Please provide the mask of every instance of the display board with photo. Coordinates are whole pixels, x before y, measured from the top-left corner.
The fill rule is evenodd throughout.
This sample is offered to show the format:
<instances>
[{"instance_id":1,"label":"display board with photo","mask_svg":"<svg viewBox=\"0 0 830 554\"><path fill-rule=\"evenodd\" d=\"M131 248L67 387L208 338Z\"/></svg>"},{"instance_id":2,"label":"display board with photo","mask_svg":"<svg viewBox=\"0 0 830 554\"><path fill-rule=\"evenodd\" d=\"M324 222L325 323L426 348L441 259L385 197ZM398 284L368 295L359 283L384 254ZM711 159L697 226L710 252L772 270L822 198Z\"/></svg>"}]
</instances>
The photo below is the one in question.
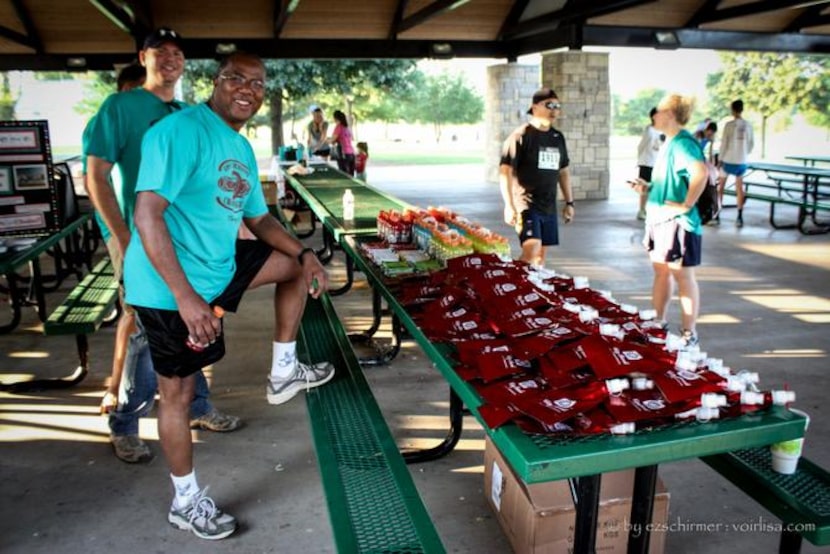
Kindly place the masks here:
<instances>
[{"instance_id":1,"label":"display board with photo","mask_svg":"<svg viewBox=\"0 0 830 554\"><path fill-rule=\"evenodd\" d=\"M59 230L60 223L57 185L53 171L50 141L47 121L42 120L26 121L0 121L0 236L19 235L45 235Z\"/></svg>"}]
</instances>

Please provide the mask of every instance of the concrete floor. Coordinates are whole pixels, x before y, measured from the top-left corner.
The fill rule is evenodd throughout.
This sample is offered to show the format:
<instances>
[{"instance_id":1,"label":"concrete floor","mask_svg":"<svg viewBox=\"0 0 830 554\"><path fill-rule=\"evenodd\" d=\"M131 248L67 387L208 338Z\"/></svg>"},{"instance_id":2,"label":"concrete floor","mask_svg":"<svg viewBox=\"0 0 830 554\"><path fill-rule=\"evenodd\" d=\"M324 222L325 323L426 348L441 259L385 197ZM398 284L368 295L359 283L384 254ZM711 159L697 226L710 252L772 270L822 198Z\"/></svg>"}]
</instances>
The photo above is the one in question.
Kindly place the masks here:
<instances>
[{"instance_id":1,"label":"concrete floor","mask_svg":"<svg viewBox=\"0 0 830 554\"><path fill-rule=\"evenodd\" d=\"M330 552L334 550L303 398L276 408L265 403L263 385L270 358L271 317L268 291L253 291L227 323L228 356L210 371L215 405L244 419L246 427L228 435L197 432L196 467L201 485L209 484L218 504L241 520L241 530L225 541L210 543L168 527L165 518L172 492L158 444L154 417L144 420L140 432L160 456L148 466L130 466L115 459L108 444L106 421L96 411L108 371L113 329L105 329L91 337L92 373L75 389L37 394L0 394L0 553L221 552ZM830 235L806 237L795 231L774 231L768 226L766 205L749 204L743 229L733 227L734 209L725 213L722 227L705 229L703 266L699 270L703 301L699 329L703 347L733 367L759 370L764 388L790 387L799 395L796 405L812 416L804 453L818 463L830 468L829 421L824 418L828 359ZM628 176L628 165L613 168L610 200L578 203L575 223L561 228L562 244L549 255L549 266L571 274L589 276L592 286L613 290L617 299L647 307L652 273L639 243L641 225L634 219L636 200L623 183ZM777 534L769 532L718 531L706 533L683 530L682 525L778 523L774 518L696 459L661 466L660 472L671 493L670 521L680 525L668 535L666 551L672 554L777 552ZM482 494L483 432L469 417L457 451L442 460L409 467L448 552L502 553L511 550ZM444 382L415 344L407 341L394 364L365 372L401 446L427 445L443 434L448 393ZM497 186L482 183L480 167L390 168L375 166L370 173L371 183L416 205L442 204L513 238L502 222ZM0 380L31 376L62 375L73 369L76 359L72 337L43 337L34 313L28 313L18 331L0 338ZM359 282L352 292L336 299L337 308L349 330L367 328L370 308L367 286ZM340 277L343 263L337 258L330 267L335 282ZM49 295L49 306L58 304L65 291ZM818 551L806 543L803 552Z\"/></svg>"}]
</instances>

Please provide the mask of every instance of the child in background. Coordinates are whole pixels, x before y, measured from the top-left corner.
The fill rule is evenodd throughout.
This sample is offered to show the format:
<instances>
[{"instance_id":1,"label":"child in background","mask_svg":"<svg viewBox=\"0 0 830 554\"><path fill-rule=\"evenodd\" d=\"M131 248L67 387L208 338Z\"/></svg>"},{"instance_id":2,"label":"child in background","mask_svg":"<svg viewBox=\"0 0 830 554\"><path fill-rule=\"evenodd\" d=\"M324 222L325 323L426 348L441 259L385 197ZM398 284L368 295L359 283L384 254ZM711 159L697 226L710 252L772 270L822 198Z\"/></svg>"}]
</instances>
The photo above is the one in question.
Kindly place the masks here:
<instances>
[{"instance_id":1,"label":"child in background","mask_svg":"<svg viewBox=\"0 0 830 554\"><path fill-rule=\"evenodd\" d=\"M355 160L355 175L358 180L365 182L367 181L366 168L366 164L369 156L368 149L368 144L365 142L359 142L356 144L357 152Z\"/></svg>"}]
</instances>

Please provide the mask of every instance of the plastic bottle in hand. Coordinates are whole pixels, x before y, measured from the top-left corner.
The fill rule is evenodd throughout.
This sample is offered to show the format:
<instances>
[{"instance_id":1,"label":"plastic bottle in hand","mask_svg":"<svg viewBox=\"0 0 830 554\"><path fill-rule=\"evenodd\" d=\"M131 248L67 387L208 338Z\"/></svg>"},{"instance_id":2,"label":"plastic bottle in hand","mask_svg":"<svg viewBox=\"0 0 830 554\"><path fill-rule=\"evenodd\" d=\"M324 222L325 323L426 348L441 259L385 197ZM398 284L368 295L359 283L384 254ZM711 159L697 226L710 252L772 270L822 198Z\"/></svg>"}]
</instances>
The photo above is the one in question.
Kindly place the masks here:
<instances>
[{"instance_id":1,"label":"plastic bottle in hand","mask_svg":"<svg viewBox=\"0 0 830 554\"><path fill-rule=\"evenodd\" d=\"M355 200L351 189L346 189L344 193L342 198L343 208L343 219L347 221L353 221L354 219Z\"/></svg>"}]
</instances>

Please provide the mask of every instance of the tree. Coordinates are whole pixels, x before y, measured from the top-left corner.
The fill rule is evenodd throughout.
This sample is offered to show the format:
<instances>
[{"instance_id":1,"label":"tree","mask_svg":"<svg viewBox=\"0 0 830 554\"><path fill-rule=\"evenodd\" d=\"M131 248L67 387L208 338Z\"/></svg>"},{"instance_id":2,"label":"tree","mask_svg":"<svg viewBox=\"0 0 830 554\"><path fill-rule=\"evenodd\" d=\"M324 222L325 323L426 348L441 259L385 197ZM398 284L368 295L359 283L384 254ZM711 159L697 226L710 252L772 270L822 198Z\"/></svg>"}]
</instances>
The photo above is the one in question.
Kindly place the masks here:
<instances>
[{"instance_id":1,"label":"tree","mask_svg":"<svg viewBox=\"0 0 830 554\"><path fill-rule=\"evenodd\" d=\"M613 127L615 132L624 135L633 135L638 136L642 133L645 126L649 124L649 113L667 93L661 89L650 88L641 90L629 101L621 101L618 95L614 97Z\"/></svg>"},{"instance_id":2,"label":"tree","mask_svg":"<svg viewBox=\"0 0 830 554\"><path fill-rule=\"evenodd\" d=\"M734 99L742 99L748 111L761 114L761 158L766 156L766 131L768 119L775 114L790 115L800 108L808 114L826 113L830 82L828 71L830 64L825 57L788 54L749 52L721 53L724 71L710 76L708 83L712 86L710 92L716 105L729 106ZM819 115L813 120L822 121L827 119Z\"/></svg>"},{"instance_id":3,"label":"tree","mask_svg":"<svg viewBox=\"0 0 830 554\"><path fill-rule=\"evenodd\" d=\"M117 87L116 82L116 75L114 71L99 71L90 73L86 76L87 81L84 86L85 92L83 100L74 106L74 110L78 113L89 118L95 115L106 98L115 92Z\"/></svg>"},{"instance_id":4,"label":"tree","mask_svg":"<svg viewBox=\"0 0 830 554\"><path fill-rule=\"evenodd\" d=\"M363 115L362 106L371 96L374 89L390 92L396 89L406 88L407 78L414 68L414 60L265 60L267 84L264 103L268 112L272 135L272 152L276 154L280 146L284 145L283 126L284 115L288 115L292 121L306 114L305 108L311 101L318 102L324 97L330 98L333 106L343 104L351 121ZM209 91L211 80L216 69L216 62L189 61L186 78L193 90L206 86Z\"/></svg>"},{"instance_id":5,"label":"tree","mask_svg":"<svg viewBox=\"0 0 830 554\"><path fill-rule=\"evenodd\" d=\"M447 124L461 124L478 122L482 120L484 109L484 100L466 82L461 75L444 72L438 75L415 75L412 79L416 86L416 92L404 108L403 113L407 118L430 124L434 127L436 142L440 141L443 127Z\"/></svg>"},{"instance_id":6,"label":"tree","mask_svg":"<svg viewBox=\"0 0 830 554\"><path fill-rule=\"evenodd\" d=\"M12 92L8 72L2 72L2 90L0 90L0 121L8 121L16 119L16 115L15 110L19 95L15 96Z\"/></svg>"}]
</instances>

